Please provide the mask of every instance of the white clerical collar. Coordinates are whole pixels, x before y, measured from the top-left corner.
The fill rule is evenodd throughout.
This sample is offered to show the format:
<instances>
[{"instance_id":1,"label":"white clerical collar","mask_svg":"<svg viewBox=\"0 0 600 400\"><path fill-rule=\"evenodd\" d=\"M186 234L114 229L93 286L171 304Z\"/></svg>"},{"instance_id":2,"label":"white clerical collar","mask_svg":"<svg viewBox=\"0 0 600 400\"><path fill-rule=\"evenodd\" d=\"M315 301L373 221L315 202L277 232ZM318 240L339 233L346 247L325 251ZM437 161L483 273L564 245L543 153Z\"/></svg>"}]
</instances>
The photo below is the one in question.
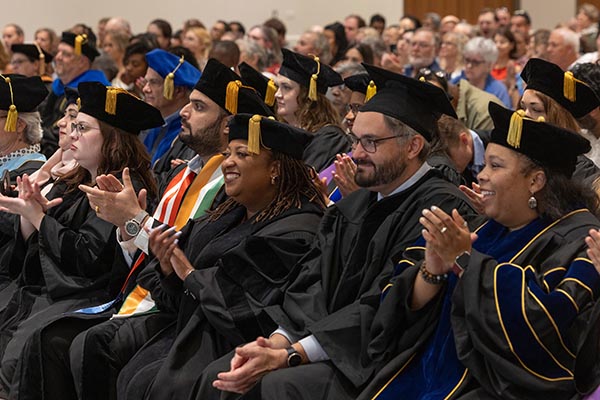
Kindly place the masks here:
<instances>
[{"instance_id":1,"label":"white clerical collar","mask_svg":"<svg viewBox=\"0 0 600 400\"><path fill-rule=\"evenodd\" d=\"M384 197L388 197L399 193L411 187L425 175L429 170L434 168L425 161L420 168L408 179L392 192L386 196L380 193L377 194L377 200L379 201L383 199Z\"/></svg>"}]
</instances>

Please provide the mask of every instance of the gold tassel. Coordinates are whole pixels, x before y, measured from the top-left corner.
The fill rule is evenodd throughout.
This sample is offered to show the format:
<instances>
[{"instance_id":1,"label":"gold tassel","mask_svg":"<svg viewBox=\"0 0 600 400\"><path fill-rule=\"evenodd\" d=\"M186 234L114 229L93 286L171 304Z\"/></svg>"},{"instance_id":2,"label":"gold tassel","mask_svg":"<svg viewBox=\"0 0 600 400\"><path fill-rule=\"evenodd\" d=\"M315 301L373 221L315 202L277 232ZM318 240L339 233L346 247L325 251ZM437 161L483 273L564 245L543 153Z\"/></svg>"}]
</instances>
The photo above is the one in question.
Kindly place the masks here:
<instances>
[{"instance_id":1,"label":"gold tassel","mask_svg":"<svg viewBox=\"0 0 600 400\"><path fill-rule=\"evenodd\" d=\"M264 103L271 107L274 105L275 101L275 95L277 91L278 88L273 79L269 79L267 86Z\"/></svg>"},{"instance_id":2,"label":"gold tassel","mask_svg":"<svg viewBox=\"0 0 600 400\"><path fill-rule=\"evenodd\" d=\"M81 109L81 98L78 97L76 102L78 110Z\"/></svg>"},{"instance_id":3,"label":"gold tassel","mask_svg":"<svg viewBox=\"0 0 600 400\"><path fill-rule=\"evenodd\" d=\"M130 94L127 90L121 88L111 87L107 87L106 96L105 107L105 111L109 114L116 115L117 103L117 96L119 93Z\"/></svg>"},{"instance_id":4,"label":"gold tassel","mask_svg":"<svg viewBox=\"0 0 600 400\"><path fill-rule=\"evenodd\" d=\"M75 39L74 53L79 56L82 54L82 45L87 41L87 37L86 33L81 35L77 35Z\"/></svg>"},{"instance_id":5,"label":"gold tassel","mask_svg":"<svg viewBox=\"0 0 600 400\"><path fill-rule=\"evenodd\" d=\"M315 74L312 74L310 81L309 90L308 96L311 101L315 101L318 99L318 95L317 86L318 75L320 72L320 61L319 57L315 56L313 56L314 61L317 63L317 70Z\"/></svg>"},{"instance_id":6,"label":"gold tassel","mask_svg":"<svg viewBox=\"0 0 600 400\"><path fill-rule=\"evenodd\" d=\"M365 97L365 102L369 101L377 92L377 88L374 82L374 81L371 80L368 85Z\"/></svg>"},{"instance_id":7,"label":"gold tassel","mask_svg":"<svg viewBox=\"0 0 600 400\"><path fill-rule=\"evenodd\" d=\"M172 100L174 92L174 73L170 72L171 73L168 73L164 81L163 94L164 98L168 100Z\"/></svg>"},{"instance_id":8,"label":"gold tassel","mask_svg":"<svg viewBox=\"0 0 600 400\"><path fill-rule=\"evenodd\" d=\"M517 110L512 114L509 127L507 138L507 143L511 146L515 148L520 148L521 139L523 123L523 118L525 114L524 110Z\"/></svg>"},{"instance_id":9,"label":"gold tassel","mask_svg":"<svg viewBox=\"0 0 600 400\"><path fill-rule=\"evenodd\" d=\"M419 79L420 82L426 82L426 81L425 77L421 76Z\"/></svg>"},{"instance_id":10,"label":"gold tassel","mask_svg":"<svg viewBox=\"0 0 600 400\"><path fill-rule=\"evenodd\" d=\"M163 90L163 95L165 99L170 100L173 98L174 90L174 80L176 72L185 61L183 54L179 60L178 64L173 71L170 72L165 78Z\"/></svg>"},{"instance_id":11,"label":"gold tassel","mask_svg":"<svg viewBox=\"0 0 600 400\"><path fill-rule=\"evenodd\" d=\"M45 74L46 60L45 62L45 55L38 44L36 43L34 43L38 51L39 55L39 74L40 76L44 76Z\"/></svg>"},{"instance_id":12,"label":"gold tassel","mask_svg":"<svg viewBox=\"0 0 600 400\"><path fill-rule=\"evenodd\" d=\"M15 105L13 103L9 108L5 124L5 128L4 128L6 132L15 132L16 130L18 117L18 113Z\"/></svg>"},{"instance_id":13,"label":"gold tassel","mask_svg":"<svg viewBox=\"0 0 600 400\"><path fill-rule=\"evenodd\" d=\"M568 71L564 73L563 96L572 102L576 102L576 80L574 77L572 72Z\"/></svg>"},{"instance_id":14,"label":"gold tassel","mask_svg":"<svg viewBox=\"0 0 600 400\"><path fill-rule=\"evenodd\" d=\"M238 104L238 98L239 90L242 85L242 81L236 80L235 81L231 81L227 84L226 90L225 109L229 111L232 114L237 114Z\"/></svg>"},{"instance_id":15,"label":"gold tassel","mask_svg":"<svg viewBox=\"0 0 600 400\"><path fill-rule=\"evenodd\" d=\"M261 121L262 117L256 114L251 117L249 121L248 132L248 152L255 154L260 154L261 130Z\"/></svg>"},{"instance_id":16,"label":"gold tassel","mask_svg":"<svg viewBox=\"0 0 600 400\"><path fill-rule=\"evenodd\" d=\"M0 77L4 79L5 82L9 87L11 102L6 119L4 130L7 132L15 132L17 126L18 114L16 106L14 103L14 95L12 86L11 79L0 74Z\"/></svg>"}]
</instances>

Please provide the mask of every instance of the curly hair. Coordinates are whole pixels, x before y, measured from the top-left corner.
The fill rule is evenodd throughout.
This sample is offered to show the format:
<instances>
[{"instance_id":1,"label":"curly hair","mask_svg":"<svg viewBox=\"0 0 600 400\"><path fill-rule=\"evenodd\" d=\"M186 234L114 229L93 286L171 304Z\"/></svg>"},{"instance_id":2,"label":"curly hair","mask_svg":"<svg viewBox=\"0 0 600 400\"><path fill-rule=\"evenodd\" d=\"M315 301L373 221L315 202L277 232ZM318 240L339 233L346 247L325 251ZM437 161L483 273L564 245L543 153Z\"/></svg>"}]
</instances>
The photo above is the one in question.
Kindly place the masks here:
<instances>
[{"instance_id":1,"label":"curly hair","mask_svg":"<svg viewBox=\"0 0 600 400\"><path fill-rule=\"evenodd\" d=\"M118 174L122 172L125 167L129 167L131 172L137 174L140 178L143 185L147 190L149 199L155 197L157 193L157 188L155 179L152 173L151 167L150 158L145 148L136 135L124 131L99 120L99 127L103 138L103 142L101 148L101 158L96 175L105 174ZM67 186L67 192L78 190L78 185L83 184L92 184L91 174L84 168L80 166L68 173L62 178L65 182Z\"/></svg>"},{"instance_id":2,"label":"curly hair","mask_svg":"<svg viewBox=\"0 0 600 400\"><path fill-rule=\"evenodd\" d=\"M300 208L302 203L303 198L307 199L311 202L315 203L322 209L327 208L321 192L314 182L315 175L313 170L308 167L302 160L295 159L288 155L277 151L272 151L272 160L280 162L280 172L279 179L276 180L277 194L270 204L255 216L253 223L265 221L276 217L286 211L292 208ZM209 220L213 222L240 205L233 198L229 198L213 211L210 212Z\"/></svg>"},{"instance_id":3,"label":"curly hair","mask_svg":"<svg viewBox=\"0 0 600 400\"><path fill-rule=\"evenodd\" d=\"M301 128L313 133L327 125L340 125L340 117L324 94L318 93L317 101L311 101L308 97L308 88L301 85L297 98L298 108L295 115L300 124Z\"/></svg>"}]
</instances>

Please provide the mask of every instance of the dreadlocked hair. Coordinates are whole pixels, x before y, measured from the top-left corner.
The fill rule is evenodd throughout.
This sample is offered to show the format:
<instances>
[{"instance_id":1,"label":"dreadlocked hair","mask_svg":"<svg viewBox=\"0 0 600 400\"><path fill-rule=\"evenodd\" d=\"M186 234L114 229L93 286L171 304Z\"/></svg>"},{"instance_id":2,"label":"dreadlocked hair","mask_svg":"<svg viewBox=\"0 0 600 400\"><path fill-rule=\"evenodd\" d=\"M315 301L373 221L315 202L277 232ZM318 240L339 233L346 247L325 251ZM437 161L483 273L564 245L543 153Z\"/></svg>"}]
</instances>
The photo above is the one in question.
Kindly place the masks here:
<instances>
[{"instance_id":1,"label":"dreadlocked hair","mask_svg":"<svg viewBox=\"0 0 600 400\"><path fill-rule=\"evenodd\" d=\"M276 217L288 210L292 208L300 208L304 198L317 205L322 209L326 208L325 201L319 189L316 185L314 181L316 174L313 169L309 167L302 161L285 154L277 151L273 151L272 156L274 161L279 161L280 167L279 176L275 183L277 186L277 194L270 204L256 215L253 222L262 222ZM213 211L210 212L209 220L214 221L218 219L235 208L240 205L233 198L229 198Z\"/></svg>"}]
</instances>

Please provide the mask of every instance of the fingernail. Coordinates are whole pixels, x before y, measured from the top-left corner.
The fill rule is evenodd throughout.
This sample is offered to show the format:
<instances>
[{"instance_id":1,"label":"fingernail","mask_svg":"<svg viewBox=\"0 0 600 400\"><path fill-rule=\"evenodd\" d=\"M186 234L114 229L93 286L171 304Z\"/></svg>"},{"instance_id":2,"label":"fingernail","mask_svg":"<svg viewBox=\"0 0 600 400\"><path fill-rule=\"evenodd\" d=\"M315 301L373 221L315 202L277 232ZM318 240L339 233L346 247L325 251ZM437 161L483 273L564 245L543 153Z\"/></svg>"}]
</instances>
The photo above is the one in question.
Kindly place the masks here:
<instances>
[{"instance_id":1,"label":"fingernail","mask_svg":"<svg viewBox=\"0 0 600 400\"><path fill-rule=\"evenodd\" d=\"M428 212L429 214L429 210L425 209L422 211L423 216L424 215L427 215Z\"/></svg>"},{"instance_id":2,"label":"fingernail","mask_svg":"<svg viewBox=\"0 0 600 400\"><path fill-rule=\"evenodd\" d=\"M436 211L438 208L434 205L435 206L431 206L431 210L434 211Z\"/></svg>"},{"instance_id":3,"label":"fingernail","mask_svg":"<svg viewBox=\"0 0 600 400\"><path fill-rule=\"evenodd\" d=\"M175 239L174 242L174 244L178 244L178 239Z\"/></svg>"}]
</instances>

